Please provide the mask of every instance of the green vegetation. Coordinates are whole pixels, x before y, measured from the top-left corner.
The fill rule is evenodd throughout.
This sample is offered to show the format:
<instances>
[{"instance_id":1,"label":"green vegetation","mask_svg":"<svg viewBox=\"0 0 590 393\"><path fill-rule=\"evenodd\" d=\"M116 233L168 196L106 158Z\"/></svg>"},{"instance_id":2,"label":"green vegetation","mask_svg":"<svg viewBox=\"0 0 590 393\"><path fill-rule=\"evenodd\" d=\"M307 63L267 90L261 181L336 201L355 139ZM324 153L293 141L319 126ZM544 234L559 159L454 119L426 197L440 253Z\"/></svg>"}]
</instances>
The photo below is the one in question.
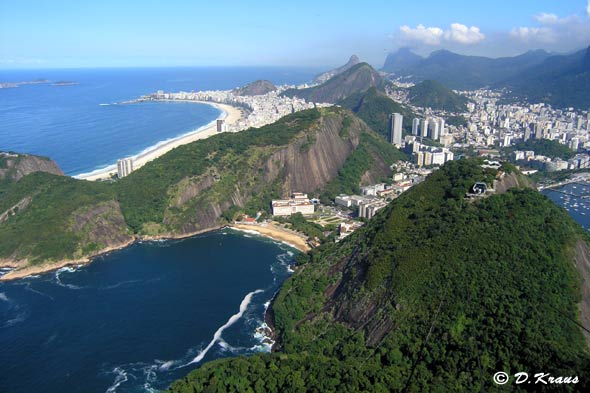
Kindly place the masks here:
<instances>
[{"instance_id":1,"label":"green vegetation","mask_svg":"<svg viewBox=\"0 0 590 393\"><path fill-rule=\"evenodd\" d=\"M389 172L389 164L397 161L407 159L406 155L392 145L383 142L374 135L364 133L361 137L364 142L349 156L340 170L337 177L326 185L320 195L322 202L327 203L331 203L338 194L358 194L363 175L376 166L385 166Z\"/></svg>"},{"instance_id":2,"label":"green vegetation","mask_svg":"<svg viewBox=\"0 0 590 393\"><path fill-rule=\"evenodd\" d=\"M321 241L325 241L325 237L323 233L323 228L318 224L313 223L309 221L300 213L296 213L286 218L278 217L276 219L278 222L291 224L291 228L296 231L304 234L312 239L316 238Z\"/></svg>"},{"instance_id":3,"label":"green vegetation","mask_svg":"<svg viewBox=\"0 0 590 393\"><path fill-rule=\"evenodd\" d=\"M116 184L126 221L135 232L140 232L144 223L150 222L161 223L164 219L165 212L170 203L168 192L170 188L184 178L203 175L210 167L218 168L224 172L220 177L228 183L238 178L254 182L250 175L245 174L252 168L248 160L267 157L272 153L272 147L278 147L288 144L302 130L309 128L320 116L319 110L311 110L284 117L271 125L235 134L224 133L208 139L204 142L194 143L178 147L161 159L152 161L139 171L134 172ZM233 191L229 184L222 184L218 188L217 200L231 199L231 195L224 193ZM239 177L242 173L246 178Z\"/></svg>"},{"instance_id":4,"label":"green vegetation","mask_svg":"<svg viewBox=\"0 0 590 393\"><path fill-rule=\"evenodd\" d=\"M284 284L273 305L274 322L278 333L280 352L216 361L205 365L172 385L170 391L175 393L201 391L207 392L254 391L282 392L327 391L337 392L376 391L498 391L492 377L499 369L511 374L524 370L542 370L553 375L580 376L579 384L558 387L566 391L585 391L590 381L581 376L590 375L590 358L578 325L577 303L580 299L580 282L571 260L574 241L584 238L582 231L563 210L534 190L515 190L470 202L464 200L465 191L475 182L488 179L495 171L482 169L476 159L449 162L423 182L405 193L380 212L368 225L338 244L327 243L312 251L308 261ZM535 385L535 390L548 391L556 387Z\"/></svg>"},{"instance_id":5,"label":"green vegetation","mask_svg":"<svg viewBox=\"0 0 590 393\"><path fill-rule=\"evenodd\" d=\"M469 101L467 98L455 93L438 82L433 80L426 80L408 89L409 91L409 98L411 103L416 106L451 112L463 112L467 110L466 105Z\"/></svg>"},{"instance_id":6,"label":"green vegetation","mask_svg":"<svg viewBox=\"0 0 590 393\"><path fill-rule=\"evenodd\" d=\"M313 171L314 159L302 160L302 156L316 157L335 172L344 158L331 162L330 147L317 145L327 138L348 148L361 142L356 149L347 154L352 157L341 172L343 183L330 186L335 192L351 185L358 187L362 176L379 177L387 175L391 164L401 156L397 150L383 141L349 111L334 107L303 111L285 117L270 125L237 133L218 134L206 140L181 146L116 182L95 183L41 173L34 173L8 185L0 200L0 214L10 209L12 214L0 226L0 258L26 259L33 264L67 258L76 258L95 253L106 246L121 244L131 239L132 235L156 235L185 234L217 226L233 219L244 213L254 216L260 211L270 213L270 200L286 196L289 179L299 175L293 171ZM307 192L323 192L326 179L300 179L297 187L308 187ZM323 239L323 234L312 224L296 222L297 229Z\"/></svg>"},{"instance_id":7,"label":"green vegetation","mask_svg":"<svg viewBox=\"0 0 590 393\"><path fill-rule=\"evenodd\" d=\"M457 116L450 116L445 119L447 125L452 126L458 127L461 126L467 126L468 123L464 116L459 115L455 115Z\"/></svg>"},{"instance_id":8,"label":"green vegetation","mask_svg":"<svg viewBox=\"0 0 590 393\"><path fill-rule=\"evenodd\" d=\"M411 134L411 123L415 115L410 109L392 100L383 93L379 92L376 88L370 88L367 92L361 93L357 93L339 102L340 105L351 110L360 118L372 129L387 140L389 136L389 115L392 113L401 113L404 117L403 127L406 134Z\"/></svg>"},{"instance_id":9,"label":"green vegetation","mask_svg":"<svg viewBox=\"0 0 590 393\"><path fill-rule=\"evenodd\" d=\"M567 147L567 146L553 140L543 139L530 139L525 142L518 143L504 150L506 153L510 153L516 150L525 151L534 151L536 155L541 155L553 158L560 158L566 160L574 156L575 152Z\"/></svg>"},{"instance_id":10,"label":"green vegetation","mask_svg":"<svg viewBox=\"0 0 590 393\"><path fill-rule=\"evenodd\" d=\"M88 247L81 244L83 234L74 230L70 222L70 217L81 206L95 205L104 202L115 199L115 194L111 186L103 183L78 181L68 177L53 175L41 172L36 172L24 177L10 188L0 199L0 212L6 211L27 196L32 196L30 204L0 225L0 256L5 257L12 256L16 259L28 258L31 263L35 263L66 258L74 258L80 247Z\"/></svg>"}]
</instances>

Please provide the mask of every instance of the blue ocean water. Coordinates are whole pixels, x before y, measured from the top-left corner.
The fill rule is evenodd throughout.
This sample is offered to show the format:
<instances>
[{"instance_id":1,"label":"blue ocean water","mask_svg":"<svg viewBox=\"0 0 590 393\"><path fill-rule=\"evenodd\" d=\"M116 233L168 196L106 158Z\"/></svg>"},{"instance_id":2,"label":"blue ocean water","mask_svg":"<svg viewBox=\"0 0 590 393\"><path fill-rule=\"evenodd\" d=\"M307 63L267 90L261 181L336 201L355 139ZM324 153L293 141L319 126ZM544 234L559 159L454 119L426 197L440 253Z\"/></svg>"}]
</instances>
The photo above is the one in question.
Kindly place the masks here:
<instances>
[{"instance_id":1,"label":"blue ocean water","mask_svg":"<svg viewBox=\"0 0 590 393\"><path fill-rule=\"evenodd\" d=\"M209 123L218 117L220 111L208 105L192 103L145 103L129 105L104 105L132 99L158 90L171 91L187 91L231 89L259 79L268 79L277 84L307 82L318 70L304 69L270 68L201 67L197 68L88 69L0 71L0 82L17 82L44 79L54 81L73 81L79 84L55 87L52 83L24 85L14 88L0 89L0 151L13 151L43 155L54 159L66 174L75 175L88 172L114 164L116 159L136 154L160 142L195 130Z\"/></svg>"},{"instance_id":2,"label":"blue ocean water","mask_svg":"<svg viewBox=\"0 0 590 393\"><path fill-rule=\"evenodd\" d=\"M572 183L556 189L547 189L543 190L543 194L544 194L558 205L565 208L573 219L586 229L590 229L590 184L584 183Z\"/></svg>"},{"instance_id":3,"label":"blue ocean water","mask_svg":"<svg viewBox=\"0 0 590 393\"><path fill-rule=\"evenodd\" d=\"M265 307L290 273L289 266L293 261L294 249L263 238L253 239L247 234L231 230L221 230L182 240L140 243L99 258L91 264L75 269L66 268L39 276L0 284L0 392L27 392L143 392L164 389L172 382L199 366L200 362L188 364L196 358L206 361L221 357L252 353L267 349L255 329L262 325ZM211 344L216 332L221 334L219 339Z\"/></svg>"}]
</instances>

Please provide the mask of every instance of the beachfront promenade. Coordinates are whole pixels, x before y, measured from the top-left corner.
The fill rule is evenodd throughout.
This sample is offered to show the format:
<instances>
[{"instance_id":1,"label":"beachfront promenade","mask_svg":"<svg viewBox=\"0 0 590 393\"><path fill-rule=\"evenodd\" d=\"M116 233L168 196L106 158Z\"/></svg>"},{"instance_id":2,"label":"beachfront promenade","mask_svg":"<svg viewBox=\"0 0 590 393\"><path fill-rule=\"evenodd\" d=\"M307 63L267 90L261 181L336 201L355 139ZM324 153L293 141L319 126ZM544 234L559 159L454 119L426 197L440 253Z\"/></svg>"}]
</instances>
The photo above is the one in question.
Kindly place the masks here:
<instances>
[{"instance_id":1,"label":"beachfront promenade","mask_svg":"<svg viewBox=\"0 0 590 393\"><path fill-rule=\"evenodd\" d=\"M280 90L262 95L252 96L237 96L230 90L225 91L209 91L166 93L161 91L132 100L120 104L136 104L147 101L170 101L191 102L212 105L221 111L221 115L217 119L206 126L194 131L167 141L161 142L139 154L132 157L134 171L150 161L165 154L176 147L202 139L207 138L218 133L217 128L217 120L224 120L226 132L238 132L253 127L260 127L274 122L282 117L295 112L316 107L330 106L330 104L320 104L308 103L304 99L285 97L280 96ZM104 169L76 176L76 178L90 181L109 179L118 172L115 164Z\"/></svg>"}]
</instances>

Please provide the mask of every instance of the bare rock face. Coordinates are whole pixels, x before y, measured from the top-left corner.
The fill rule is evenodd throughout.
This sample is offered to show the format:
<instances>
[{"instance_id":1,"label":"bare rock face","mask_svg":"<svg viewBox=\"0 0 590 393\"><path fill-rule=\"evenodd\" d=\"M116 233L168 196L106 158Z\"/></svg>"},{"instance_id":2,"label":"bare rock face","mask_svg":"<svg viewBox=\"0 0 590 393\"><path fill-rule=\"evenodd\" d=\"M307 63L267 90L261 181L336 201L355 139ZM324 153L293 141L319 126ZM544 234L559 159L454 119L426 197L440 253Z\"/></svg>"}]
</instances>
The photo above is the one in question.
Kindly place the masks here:
<instances>
[{"instance_id":1,"label":"bare rock face","mask_svg":"<svg viewBox=\"0 0 590 393\"><path fill-rule=\"evenodd\" d=\"M264 191L269 184L277 184L284 198L294 192L303 192L310 193L320 190L337 177L346 160L359 146L362 132L371 132L365 123L351 115L342 112L323 116L308 128L302 131L289 144L260 155L257 163L253 162L246 172L240 175L244 176L231 185L231 189L223 188L224 178L234 174L226 172L221 168L210 169L210 173L194 179L184 179L176 185L170 193L170 204L165 214L164 224L174 229L175 234L189 234L198 231L219 226L221 214L233 206L244 207L256 195ZM347 121L346 127L344 123L345 117ZM250 181L255 178L259 180Z\"/></svg>"},{"instance_id":2,"label":"bare rock face","mask_svg":"<svg viewBox=\"0 0 590 393\"><path fill-rule=\"evenodd\" d=\"M324 186L338 175L338 172L348 157L357 147L359 143L359 132L353 132L346 138L342 138L339 134L342 128L342 117L328 117L323 119L316 132L311 132L288 147L280 150L273 154L265 164L264 177L267 182L271 182L283 172L285 177L283 191L286 197L295 191L299 191L309 193L315 191ZM361 124L355 124L350 128L357 129Z\"/></svg>"},{"instance_id":3,"label":"bare rock face","mask_svg":"<svg viewBox=\"0 0 590 393\"><path fill-rule=\"evenodd\" d=\"M498 194L505 193L508 189L513 188L532 188L528 181L524 176L515 174L516 173L510 173L502 177L502 179L494 181L494 188Z\"/></svg>"},{"instance_id":4,"label":"bare rock face","mask_svg":"<svg viewBox=\"0 0 590 393\"><path fill-rule=\"evenodd\" d=\"M64 174L57 164L53 161L47 158L38 156L22 154L13 154L0 152L0 180L7 178L12 181L18 181L23 177L34 172L45 172L57 175L63 176Z\"/></svg>"},{"instance_id":5,"label":"bare rock face","mask_svg":"<svg viewBox=\"0 0 590 393\"><path fill-rule=\"evenodd\" d=\"M73 213L71 219L71 230L81 236L81 241L79 248L82 255L90 253L94 254L106 249L119 247L134 240L126 224L118 202L114 201L108 201L108 202L82 208Z\"/></svg>"}]
</instances>

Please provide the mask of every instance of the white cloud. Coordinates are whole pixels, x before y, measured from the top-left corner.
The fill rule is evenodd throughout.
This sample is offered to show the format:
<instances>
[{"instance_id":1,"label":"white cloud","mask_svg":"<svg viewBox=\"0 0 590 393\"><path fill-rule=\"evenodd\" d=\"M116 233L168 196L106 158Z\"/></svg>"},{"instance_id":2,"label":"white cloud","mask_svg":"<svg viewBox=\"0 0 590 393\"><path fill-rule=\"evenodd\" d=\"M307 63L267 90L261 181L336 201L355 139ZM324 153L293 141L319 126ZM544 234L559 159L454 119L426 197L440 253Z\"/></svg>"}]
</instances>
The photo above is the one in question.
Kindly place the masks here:
<instances>
[{"instance_id":1,"label":"white cloud","mask_svg":"<svg viewBox=\"0 0 590 393\"><path fill-rule=\"evenodd\" d=\"M541 24L554 24L560 21L559 17L557 15L549 13L542 13L535 15L533 18L539 22Z\"/></svg>"},{"instance_id":2,"label":"white cloud","mask_svg":"<svg viewBox=\"0 0 590 393\"><path fill-rule=\"evenodd\" d=\"M432 46L438 46L443 42L456 43L464 45L475 44L485 39L485 35L481 32L479 28L475 26L468 27L459 23L452 23L449 29L445 30L439 27L426 27L420 23L416 28L412 28L406 25L400 27L400 32L404 41L416 42Z\"/></svg>"},{"instance_id":3,"label":"white cloud","mask_svg":"<svg viewBox=\"0 0 590 393\"><path fill-rule=\"evenodd\" d=\"M400 31L405 38L411 41L416 41L424 43L428 45L439 45L441 41L444 36L443 30L437 27L426 27L420 23L416 28L413 29L406 25L400 27Z\"/></svg>"},{"instance_id":4,"label":"white cloud","mask_svg":"<svg viewBox=\"0 0 590 393\"><path fill-rule=\"evenodd\" d=\"M564 17L560 17L554 14L546 13L540 13L533 16L533 19L538 22L538 26L524 26L513 28L509 34L511 38L519 40L522 43L533 45L568 43L572 44L576 41L580 45L584 43L587 39L590 29L586 21L576 14Z\"/></svg>"},{"instance_id":5,"label":"white cloud","mask_svg":"<svg viewBox=\"0 0 590 393\"><path fill-rule=\"evenodd\" d=\"M525 43L554 43L556 40L556 36L553 30L548 28L540 27L519 27L511 30L510 32L510 36L519 40Z\"/></svg>"},{"instance_id":6,"label":"white cloud","mask_svg":"<svg viewBox=\"0 0 590 393\"><path fill-rule=\"evenodd\" d=\"M479 28L474 26L470 27L459 23L452 23L450 30L445 31L445 37L448 41L466 45L474 44L479 42L485 39L485 35L481 32Z\"/></svg>"},{"instance_id":7,"label":"white cloud","mask_svg":"<svg viewBox=\"0 0 590 393\"><path fill-rule=\"evenodd\" d=\"M586 7L586 15L589 16L590 16L590 0L588 0Z\"/></svg>"}]
</instances>

